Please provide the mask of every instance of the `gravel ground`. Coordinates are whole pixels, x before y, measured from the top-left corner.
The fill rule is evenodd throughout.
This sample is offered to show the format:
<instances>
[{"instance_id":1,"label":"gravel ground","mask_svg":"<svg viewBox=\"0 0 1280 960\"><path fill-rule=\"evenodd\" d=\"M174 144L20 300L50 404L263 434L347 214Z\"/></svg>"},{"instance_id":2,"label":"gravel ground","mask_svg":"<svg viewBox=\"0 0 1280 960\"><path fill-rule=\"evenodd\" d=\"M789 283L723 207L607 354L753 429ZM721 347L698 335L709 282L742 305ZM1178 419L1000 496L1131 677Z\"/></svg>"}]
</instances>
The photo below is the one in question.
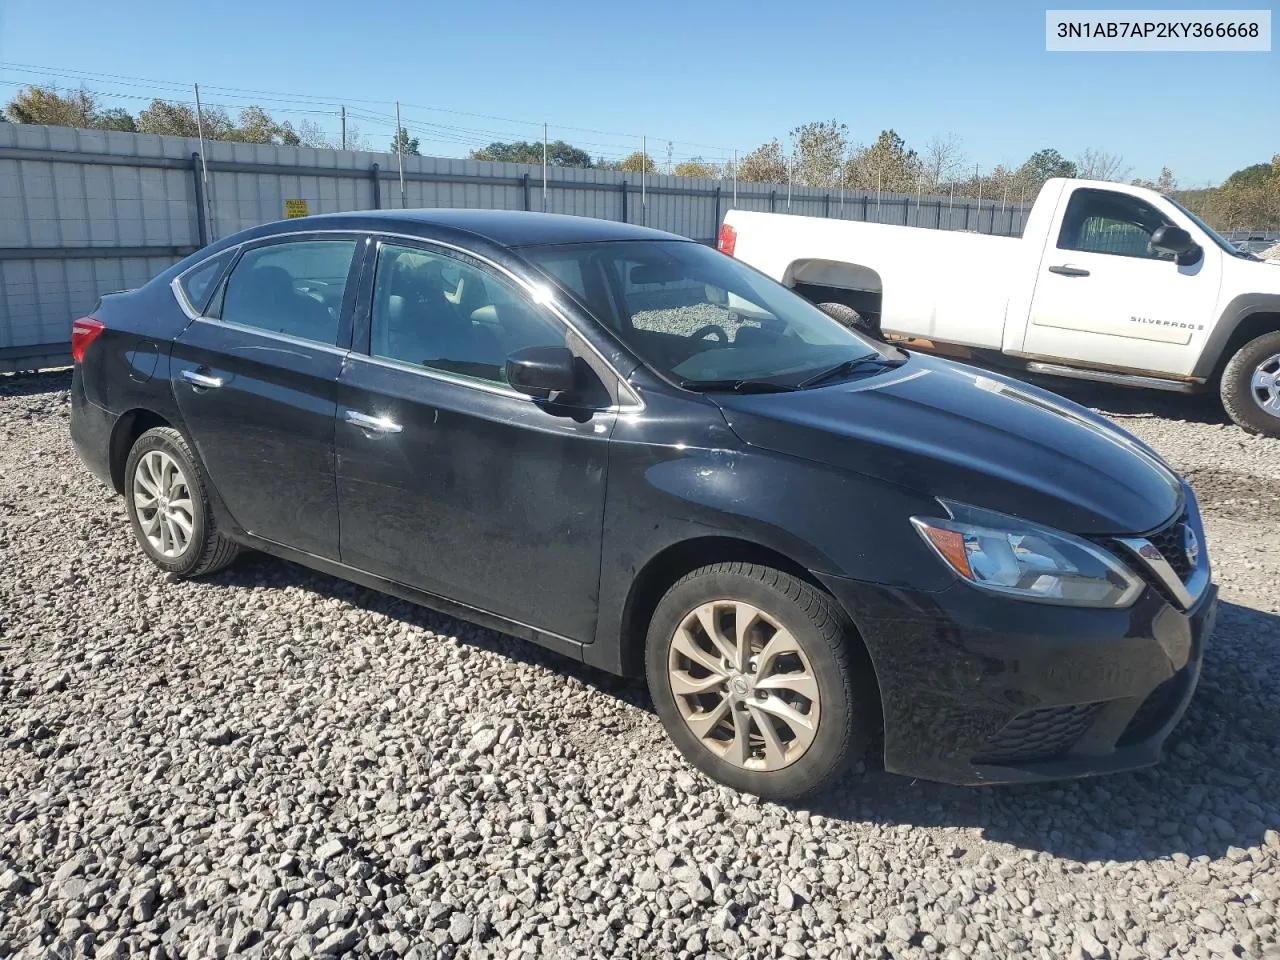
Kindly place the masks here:
<instances>
[{"instance_id":1,"label":"gravel ground","mask_svg":"<svg viewBox=\"0 0 1280 960\"><path fill-rule=\"evenodd\" d=\"M440 956L667 957L1275 957L1280 886L1280 617L1280 442L1246 437L1204 402L1096 389L1072 394L1113 414L1195 479L1224 601L1199 693L1160 767L1131 775L1035 787L960 790L858 769L807 806L776 806L720 788L687 768L668 744L640 684L611 678L533 647L277 561L249 554L223 573L199 582L168 582L133 546L121 502L86 475L68 441L67 375L0 380L0 957Z\"/></svg>"}]
</instances>

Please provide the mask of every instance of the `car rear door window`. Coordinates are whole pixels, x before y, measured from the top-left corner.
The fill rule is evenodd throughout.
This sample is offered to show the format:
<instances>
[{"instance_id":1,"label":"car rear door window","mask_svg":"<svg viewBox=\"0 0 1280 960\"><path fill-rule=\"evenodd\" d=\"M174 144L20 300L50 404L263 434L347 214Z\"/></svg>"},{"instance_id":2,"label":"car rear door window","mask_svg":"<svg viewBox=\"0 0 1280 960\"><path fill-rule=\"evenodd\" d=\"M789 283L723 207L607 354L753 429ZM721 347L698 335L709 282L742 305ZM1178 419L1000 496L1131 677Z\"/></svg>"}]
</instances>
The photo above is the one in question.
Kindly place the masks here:
<instances>
[{"instance_id":1,"label":"car rear door window","mask_svg":"<svg viewBox=\"0 0 1280 960\"><path fill-rule=\"evenodd\" d=\"M219 316L222 320L329 345L336 344L343 302L356 243L354 239L288 241L247 250L234 267L225 287Z\"/></svg>"},{"instance_id":2,"label":"car rear door window","mask_svg":"<svg viewBox=\"0 0 1280 960\"><path fill-rule=\"evenodd\" d=\"M564 326L529 300L513 283L472 262L427 249L383 243L378 252L372 307L370 354L488 382L505 383L505 361L512 352L525 347L565 345Z\"/></svg>"}]
</instances>

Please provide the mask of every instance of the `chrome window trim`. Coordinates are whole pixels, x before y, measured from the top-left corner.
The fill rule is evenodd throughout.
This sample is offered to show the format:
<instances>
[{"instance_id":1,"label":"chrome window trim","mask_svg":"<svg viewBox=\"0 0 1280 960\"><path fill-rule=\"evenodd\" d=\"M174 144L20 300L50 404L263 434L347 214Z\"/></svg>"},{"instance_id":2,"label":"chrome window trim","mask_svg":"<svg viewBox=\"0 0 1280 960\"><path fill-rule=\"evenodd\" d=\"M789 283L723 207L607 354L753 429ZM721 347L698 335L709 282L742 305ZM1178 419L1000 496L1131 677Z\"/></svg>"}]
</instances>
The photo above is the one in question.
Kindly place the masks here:
<instances>
[{"instance_id":1,"label":"chrome window trim","mask_svg":"<svg viewBox=\"0 0 1280 960\"><path fill-rule=\"evenodd\" d=\"M335 345L287 334L233 321L227 321L206 316L196 316L194 321L258 335L284 343L293 344L319 350L338 356L345 356L351 352L349 348L341 347Z\"/></svg>"},{"instance_id":2,"label":"chrome window trim","mask_svg":"<svg viewBox=\"0 0 1280 960\"><path fill-rule=\"evenodd\" d=\"M181 282L187 275L199 269L212 260L228 252L233 252L232 262L238 257L238 251L246 244L242 242L228 246L202 259L176 276L171 282L170 286L180 307L189 320L193 321L204 316L189 301Z\"/></svg>"},{"instance_id":3,"label":"chrome window trim","mask_svg":"<svg viewBox=\"0 0 1280 960\"><path fill-rule=\"evenodd\" d=\"M205 316L196 311L189 302L179 282L188 273L228 250L236 250L259 241L272 241L310 235L329 234L355 234L378 243L385 238L403 239L455 251L483 263L507 278L528 294L536 294L535 287L500 264L479 253L446 241L393 231L346 227L325 229L302 229L245 240L224 248L194 264L173 279L171 286L181 308L191 322L200 319L270 336L288 342L294 342L328 349L338 353L375 361L462 385L489 390L485 383L451 375L387 358L377 358L369 354L281 334ZM577 336L617 380L619 391L629 395L629 402L620 402L602 410L630 414L643 412L646 407L642 394L613 366L565 313L559 302L557 292L548 284L547 288L553 297L544 304L561 324ZM489 392L507 393L533 401L527 395L496 385Z\"/></svg>"},{"instance_id":4,"label":"chrome window trim","mask_svg":"<svg viewBox=\"0 0 1280 960\"><path fill-rule=\"evenodd\" d=\"M420 244L439 247L460 253L487 266L522 290L535 305L545 307L565 329L576 335L616 379L619 391L630 395L632 402L614 404L607 408L596 408L624 413L639 413L645 409L644 399L639 392L603 355L599 350L568 316L558 301L558 293L549 282L544 289L552 298L539 302L537 287L521 278L502 265L479 253L446 241L393 232L373 232L373 239L379 246L386 238L410 240ZM372 359L380 359L420 373L437 374L435 369L406 363L389 358L377 358L373 355L352 351L352 355ZM452 376L447 373L439 378L464 385L485 388L487 382ZM531 400L528 396L493 383L499 393L509 393ZM378 253L374 253L375 284ZM372 304L370 304L370 325L372 325Z\"/></svg>"}]
</instances>

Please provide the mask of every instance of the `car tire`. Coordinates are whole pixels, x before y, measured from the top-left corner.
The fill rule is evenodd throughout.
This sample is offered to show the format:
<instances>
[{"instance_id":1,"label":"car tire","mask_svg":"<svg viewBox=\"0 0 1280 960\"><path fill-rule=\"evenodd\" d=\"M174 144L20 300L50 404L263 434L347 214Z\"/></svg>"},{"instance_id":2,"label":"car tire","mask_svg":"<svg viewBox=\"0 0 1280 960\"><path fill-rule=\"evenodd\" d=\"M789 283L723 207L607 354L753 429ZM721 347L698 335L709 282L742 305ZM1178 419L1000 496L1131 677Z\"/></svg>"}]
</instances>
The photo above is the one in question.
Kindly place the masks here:
<instances>
[{"instance_id":1,"label":"car tire","mask_svg":"<svg viewBox=\"0 0 1280 960\"><path fill-rule=\"evenodd\" d=\"M239 546L218 532L210 507L203 476L188 444L179 431L169 427L157 427L146 431L135 441L127 459L124 478L124 490L126 509L134 535L148 558L164 571L185 578L214 572L229 565L239 553Z\"/></svg>"},{"instance_id":2,"label":"car tire","mask_svg":"<svg viewBox=\"0 0 1280 960\"><path fill-rule=\"evenodd\" d=\"M683 576L662 596L651 619L646 640L646 674L651 697L667 732L685 758L712 779L769 800L794 800L825 786L865 753L880 729L880 703L870 663L851 623L830 596L800 579L767 566L730 561L703 567ZM748 654L740 655L737 638L745 628ZM713 640L706 624L719 631L720 641Z\"/></svg>"},{"instance_id":3,"label":"car tire","mask_svg":"<svg viewBox=\"0 0 1280 960\"><path fill-rule=\"evenodd\" d=\"M877 338L878 334L873 325L854 308L846 304L838 302L825 302L816 305L821 311L842 324L868 336Z\"/></svg>"},{"instance_id":4,"label":"car tire","mask_svg":"<svg viewBox=\"0 0 1280 960\"><path fill-rule=\"evenodd\" d=\"M1235 423L1248 432L1280 438L1280 332L1270 332L1257 337L1242 346L1230 359L1223 370L1220 385L1221 402L1228 415Z\"/></svg>"}]
</instances>

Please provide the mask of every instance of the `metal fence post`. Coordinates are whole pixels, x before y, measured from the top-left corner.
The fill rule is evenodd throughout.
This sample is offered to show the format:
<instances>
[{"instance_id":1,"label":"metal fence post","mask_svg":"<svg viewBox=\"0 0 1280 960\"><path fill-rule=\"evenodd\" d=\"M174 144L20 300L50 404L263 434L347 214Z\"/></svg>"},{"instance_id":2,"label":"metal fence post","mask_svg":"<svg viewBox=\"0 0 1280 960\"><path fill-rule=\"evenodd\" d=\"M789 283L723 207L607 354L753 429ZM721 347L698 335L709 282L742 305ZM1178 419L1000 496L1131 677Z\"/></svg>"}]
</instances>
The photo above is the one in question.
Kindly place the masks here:
<instances>
[{"instance_id":1,"label":"metal fence post","mask_svg":"<svg viewBox=\"0 0 1280 960\"><path fill-rule=\"evenodd\" d=\"M776 190L770 192L769 199L769 208L770 212L774 212L776 204Z\"/></svg>"},{"instance_id":2,"label":"metal fence post","mask_svg":"<svg viewBox=\"0 0 1280 960\"><path fill-rule=\"evenodd\" d=\"M862 213L861 218L864 223L868 220L869 204L869 196L864 193L862 200Z\"/></svg>"},{"instance_id":3,"label":"metal fence post","mask_svg":"<svg viewBox=\"0 0 1280 960\"><path fill-rule=\"evenodd\" d=\"M830 205L831 197L829 192L824 195L824 211L823 215L825 219L830 217Z\"/></svg>"},{"instance_id":4,"label":"metal fence post","mask_svg":"<svg viewBox=\"0 0 1280 960\"><path fill-rule=\"evenodd\" d=\"M531 209L530 176L527 172L522 176L523 197L524 211L530 211Z\"/></svg>"},{"instance_id":5,"label":"metal fence post","mask_svg":"<svg viewBox=\"0 0 1280 960\"><path fill-rule=\"evenodd\" d=\"M372 192L373 204L372 209L376 210L381 209L379 175L379 164L375 162L371 166L370 170L372 186Z\"/></svg>"},{"instance_id":6,"label":"metal fence post","mask_svg":"<svg viewBox=\"0 0 1280 960\"><path fill-rule=\"evenodd\" d=\"M627 182L624 178L619 185L621 194L621 222L625 223L629 222L628 215L628 187Z\"/></svg>"},{"instance_id":7,"label":"metal fence post","mask_svg":"<svg viewBox=\"0 0 1280 960\"><path fill-rule=\"evenodd\" d=\"M718 242L718 235L720 226L721 210L721 199L722 189L718 184L714 190L714 217L712 235L714 242Z\"/></svg>"},{"instance_id":8,"label":"metal fence post","mask_svg":"<svg viewBox=\"0 0 1280 960\"><path fill-rule=\"evenodd\" d=\"M201 155L197 152L193 152L191 156L192 164L192 169L197 218L197 234L200 248L208 244L208 235L206 217L206 210L203 193L203 187L201 177Z\"/></svg>"}]
</instances>

